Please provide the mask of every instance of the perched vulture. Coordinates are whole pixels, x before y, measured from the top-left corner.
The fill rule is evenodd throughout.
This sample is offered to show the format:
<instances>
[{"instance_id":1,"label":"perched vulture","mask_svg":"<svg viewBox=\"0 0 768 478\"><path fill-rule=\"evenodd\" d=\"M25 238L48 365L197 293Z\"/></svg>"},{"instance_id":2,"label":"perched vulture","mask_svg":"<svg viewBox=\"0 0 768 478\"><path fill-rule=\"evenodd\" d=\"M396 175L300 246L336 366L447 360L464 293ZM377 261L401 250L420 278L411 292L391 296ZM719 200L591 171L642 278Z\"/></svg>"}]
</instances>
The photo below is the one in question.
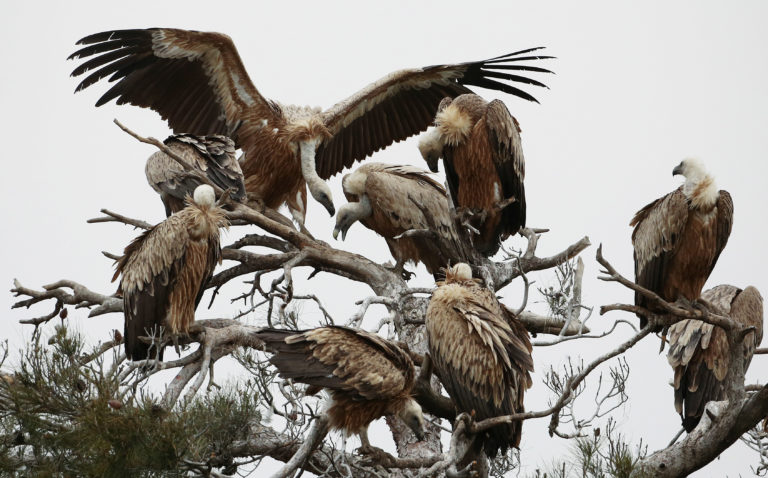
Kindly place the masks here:
<instances>
[{"instance_id":1,"label":"perched vulture","mask_svg":"<svg viewBox=\"0 0 768 478\"><path fill-rule=\"evenodd\" d=\"M166 146L198 171L203 174L214 184L224 190L235 188L230 194L232 200L240 202L245 201L245 188L242 171L235 155L236 149L233 140L221 135L198 136L186 134L169 136L164 142ZM160 195L166 210L166 217L185 208L185 200L201 183L196 177L188 175L180 164L163 151L157 151L148 158L145 169L147 179L151 187Z\"/></svg>"},{"instance_id":2,"label":"perched vulture","mask_svg":"<svg viewBox=\"0 0 768 478\"><path fill-rule=\"evenodd\" d=\"M124 254L117 262L113 281L122 275L118 291L123 297L125 320L124 336L126 355L130 360L142 360L148 358L150 345L138 338L143 337L158 337L161 327L164 335L186 334L194 318L195 309L201 298L206 284L216 265L222 261L218 229L228 225L225 213L216 203L213 187L202 184L195 189L193 198L186 207L137 237L125 249ZM163 353L162 347L152 354L162 361Z\"/></svg>"},{"instance_id":3,"label":"perched vulture","mask_svg":"<svg viewBox=\"0 0 768 478\"><path fill-rule=\"evenodd\" d=\"M423 262L430 273L437 274L441 268L453 258L448 256L432 238L421 236L394 238L408 230L431 230L451 243L458 241L447 195L441 185L428 176L428 172L411 166L376 163L366 163L353 172L344 176L342 186L349 203L339 208L333 233L335 239L340 231L344 240L350 226L359 220L366 227L383 236L400 269L406 261ZM433 227L421 208L428 210L434 222Z\"/></svg>"},{"instance_id":4,"label":"perched vulture","mask_svg":"<svg viewBox=\"0 0 768 478\"><path fill-rule=\"evenodd\" d=\"M423 439L424 420L420 406L412 397L412 389L415 379L414 365L409 356L398 346L372 333L341 326L328 326L304 331L265 329L258 333L257 337L264 341L267 350L275 354L270 360L277 368L282 377L309 384L314 394L322 388L329 389L333 401L328 411L330 427L359 435L364 446L368 446L367 427L370 422L386 414L397 415L414 433L419 440Z\"/></svg>"},{"instance_id":5,"label":"perched vulture","mask_svg":"<svg viewBox=\"0 0 768 478\"><path fill-rule=\"evenodd\" d=\"M478 420L517 413L524 411L524 393L532 384L530 373L533 369L532 348L526 328L500 304L492 291L482 286L472 278L471 268L466 263L459 263L446 271L446 278L433 293L427 310L426 325L429 352L437 374L459 411L470 413ZM496 456L498 449L505 453L509 446L517 447L520 442L522 421L493 427L475 440L476 449L483 449L490 458Z\"/></svg>"},{"instance_id":6,"label":"perched vulture","mask_svg":"<svg viewBox=\"0 0 768 478\"><path fill-rule=\"evenodd\" d=\"M500 100L487 101L475 94L462 94L453 99L448 97L441 101L435 120L435 128L421 138L419 148L430 169L436 173L438 169L438 158L443 158L447 183L455 206L477 211L476 226L480 233L474 242L478 251L489 257L497 252L502 241L526 225L526 209L524 183L525 168L519 124Z\"/></svg>"},{"instance_id":7,"label":"perched vulture","mask_svg":"<svg viewBox=\"0 0 768 478\"><path fill-rule=\"evenodd\" d=\"M681 416L683 425L686 431L690 432L696 427L703 413L707 402L724 400L730 379L728 372L730 364L730 354L726 332L722 329L698 320L683 320L672 325L669 330L669 345L668 360L674 371L675 408ZM748 367L754 352L761 342L763 333L763 300L758 290L750 286L743 290L730 285L720 285L704 292L701 297L715 307L714 312L729 317L737 323L747 327L754 327L756 331L747 335L744 342L744 371Z\"/></svg>"},{"instance_id":8,"label":"perched vulture","mask_svg":"<svg viewBox=\"0 0 768 478\"><path fill-rule=\"evenodd\" d=\"M405 139L428 128L441 99L471 92L468 85L501 91L531 101L536 98L513 85L520 83L544 87L540 82L514 73L522 71L550 73L545 69L519 63L551 57L528 54L541 48L527 49L487 60L396 71L369 85L328 109L287 105L265 98L252 83L232 40L224 34L162 28L123 30L96 33L77 42L85 46L71 55L70 59L93 57L79 65L71 74L76 77L94 69L76 88L81 90L107 77L115 84L96 102L97 107L116 98L118 104L126 103L151 108L160 113L174 131L196 134L221 134L231 137L245 153L246 161L242 164L247 192L274 209L285 201L303 216L307 208L298 197L308 186L313 197L333 215L334 209L330 188L322 181L394 142Z\"/></svg>"},{"instance_id":9,"label":"perched vulture","mask_svg":"<svg viewBox=\"0 0 768 478\"><path fill-rule=\"evenodd\" d=\"M637 212L630 223L634 228L632 236L634 255L636 283L656 293L665 301L674 302L680 299L692 303L697 300L727 241L731 231L733 218L733 205L730 194L724 190L718 190L714 181L698 160L686 159L673 169L673 175L681 174L686 177L684 184L674 191L650 203ZM649 308L652 313L663 313L662 309L649 306L647 298L636 292L635 305ZM639 315L641 328L646 325L647 319Z\"/></svg>"}]
</instances>

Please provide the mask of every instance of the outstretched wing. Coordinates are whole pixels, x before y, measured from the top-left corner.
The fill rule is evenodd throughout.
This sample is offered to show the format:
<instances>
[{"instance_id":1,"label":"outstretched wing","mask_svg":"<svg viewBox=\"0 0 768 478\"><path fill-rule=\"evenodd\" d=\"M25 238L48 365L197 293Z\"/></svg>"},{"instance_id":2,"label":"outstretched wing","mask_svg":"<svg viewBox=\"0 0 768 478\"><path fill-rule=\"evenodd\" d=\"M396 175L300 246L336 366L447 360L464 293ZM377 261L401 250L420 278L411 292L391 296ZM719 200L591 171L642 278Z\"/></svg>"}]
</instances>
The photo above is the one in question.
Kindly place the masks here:
<instances>
[{"instance_id":1,"label":"outstretched wing","mask_svg":"<svg viewBox=\"0 0 768 478\"><path fill-rule=\"evenodd\" d=\"M74 77L95 70L78 85L77 92L109 76L109 82L117 82L96 102L97 107L116 98L118 104L127 103L156 110L176 133L223 134L236 139L236 132L241 121L274 120L276 106L261 96L250 80L232 40L224 34L161 28L151 28L143 30L118 30L99 33L82 38L77 44L87 45L70 55L69 59L92 58L84 62L71 73ZM244 117L247 110L251 116Z\"/></svg>"},{"instance_id":2,"label":"outstretched wing","mask_svg":"<svg viewBox=\"0 0 768 478\"><path fill-rule=\"evenodd\" d=\"M668 274L668 268L677 249L679 239L685 228L689 212L688 203L681 187L674 191L648 204L636 213L629 225L635 227L632 236L632 242L634 247L635 277L638 284L650 290L658 292L664 288ZM635 292L635 303L643 307L646 302L641 294ZM640 325L644 328L646 321L645 317L641 317Z\"/></svg>"},{"instance_id":3,"label":"outstretched wing","mask_svg":"<svg viewBox=\"0 0 768 478\"><path fill-rule=\"evenodd\" d=\"M412 387L414 378L413 364L408 356L397 346L375 335L364 331L338 326L330 326L304 331L294 331L274 329L265 329L256 334L274 354L271 361L280 371L281 376L312 385L352 394L353 399L364 400L384 400L398 396Z\"/></svg>"},{"instance_id":4,"label":"outstretched wing","mask_svg":"<svg viewBox=\"0 0 768 478\"><path fill-rule=\"evenodd\" d=\"M532 48L486 60L448 65L438 65L394 72L371 84L324 112L323 119L332 136L319 147L316 156L317 171L321 178L326 179L381 149L423 131L433 122L438 105L445 98L473 92L467 87L476 86L504 92L531 101L537 101L534 97L514 85L519 83L545 87L541 82L508 71L526 71L542 73L551 73L543 68L520 64L516 62L553 58L548 56L526 54L542 49Z\"/></svg>"}]
</instances>

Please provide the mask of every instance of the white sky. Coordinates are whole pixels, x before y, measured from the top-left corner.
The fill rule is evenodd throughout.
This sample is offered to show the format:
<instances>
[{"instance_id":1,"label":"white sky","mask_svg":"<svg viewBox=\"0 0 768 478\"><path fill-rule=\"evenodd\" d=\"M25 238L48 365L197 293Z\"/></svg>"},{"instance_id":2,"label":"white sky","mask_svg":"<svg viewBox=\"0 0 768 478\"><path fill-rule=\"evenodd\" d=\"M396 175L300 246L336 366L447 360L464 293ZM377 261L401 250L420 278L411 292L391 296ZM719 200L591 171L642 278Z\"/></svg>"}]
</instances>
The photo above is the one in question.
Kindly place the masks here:
<instances>
[{"instance_id":1,"label":"white sky","mask_svg":"<svg viewBox=\"0 0 768 478\"><path fill-rule=\"evenodd\" d=\"M143 164L152 149L123 134L111 121L116 117L139 133L163 139L169 132L156 113L128 106L92 107L106 88L103 82L73 96L77 81L68 76L78 63L65 61L80 37L109 29L161 26L224 32L232 37L255 84L266 97L289 103L328 107L384 74L400 68L482 59L541 44L557 58L546 63L557 74L543 77L550 90L527 88L541 101L539 105L478 89L487 98L503 98L523 129L529 226L552 228L539 243L540 256L555 253L587 234L594 245L583 254L586 265L584 303L590 306L632 300L632 294L617 285L597 281L596 246L603 242L605 256L629 278L633 271L629 221L636 210L680 184L670 170L685 156L699 156L735 202L735 222L730 240L708 284L754 285L767 296L765 230L768 108L767 3L759 2L551 2L528 5L507 1L478 6L479 2L334 2L242 2L224 10L221 3L137 1L109 5L96 1L43 4L5 2L0 27L2 70L0 77L0 121L5 155L0 183L6 223L0 258L0 280L9 290L14 276L35 289L60 278L72 278L99 292L113 292L112 265L99 251L119 252L138 233L122 225L86 225L104 207L155 223L163 218L163 207L144 179ZM630 404L616 413L623 430L634 442L642 437L652 451L664 446L679 428L665 357L657 354L658 341L649 339L626 355L633 369L629 384ZM544 409L547 400L540 374L569 354L592 357L609 350L627 334L598 341L579 341L550 350L534 350L537 373L525 406L530 410ZM568 443L545 435L546 419L525 424L522 448L524 470L529 473L568 450ZM339 321L347 320L355 301L369 294L366 288L321 277L300 284L300 290L318 292ZM739 444L695 476L748 476L756 457ZM352 228L343 246L383 261L390 259L385 243L359 225ZM423 165L413 138L374 156L377 161ZM91 320L76 312L76 324L98 340L123 324L118 314ZM317 203L310 200L308 226L317 237L331 242L332 221ZM1 334L17 349L31 331L16 324L27 312L7 312ZM760 356L752 363L747 382L766 381L767 358ZM622 314L592 317L591 327L600 330ZM519 286L501 291L510 305L519 304ZM343 202L338 175L332 183L337 207ZM220 316L236 313L220 298L216 311ZM9 293L0 295L0 310L7 310L14 300ZM431 284L422 267L416 284ZM547 285L551 275L538 276L539 285ZM312 325L314 311L308 306L307 325ZM200 308L200 317L215 314ZM43 316L47 306L31 313Z\"/></svg>"}]
</instances>

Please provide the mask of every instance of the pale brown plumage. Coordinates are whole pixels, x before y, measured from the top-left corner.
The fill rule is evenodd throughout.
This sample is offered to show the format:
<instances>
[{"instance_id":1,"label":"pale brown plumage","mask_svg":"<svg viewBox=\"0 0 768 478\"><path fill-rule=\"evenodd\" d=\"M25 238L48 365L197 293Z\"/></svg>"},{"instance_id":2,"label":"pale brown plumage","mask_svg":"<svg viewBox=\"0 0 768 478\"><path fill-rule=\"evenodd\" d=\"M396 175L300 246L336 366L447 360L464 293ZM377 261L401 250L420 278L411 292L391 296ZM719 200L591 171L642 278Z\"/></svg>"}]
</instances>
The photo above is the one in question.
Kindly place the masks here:
<instances>
[{"instance_id":1,"label":"pale brown plumage","mask_svg":"<svg viewBox=\"0 0 768 478\"><path fill-rule=\"evenodd\" d=\"M224 190L231 188L235 189L229 194L232 200L242 203L245 199L245 188L242 171L236 157L236 149L233 141L225 136L217 135L200 136L184 134L170 136L164 141L165 145L199 172L203 174L214 184ZM167 216L184 208L186 198L202 183L196 177L186 174L182 166L163 151L157 151L148 158L145 168L145 173L149 184L160 196L165 207Z\"/></svg>"},{"instance_id":2,"label":"pale brown plumage","mask_svg":"<svg viewBox=\"0 0 768 478\"><path fill-rule=\"evenodd\" d=\"M384 237L393 256L401 266L406 261L423 262L430 273L437 274L442 266L449 262L457 262L456 257L449 257L449 251L435 246L435 239L422 236L394 238L410 230L431 230L450 243L458 242L448 198L442 186L429 176L427 172L415 167L403 165L389 165L381 163L366 163L353 172L344 176L342 186L349 203L338 210L334 238L341 232L344 239L350 226L358 220L366 227ZM421 208L428 210L434 222L433 228Z\"/></svg>"},{"instance_id":3,"label":"pale brown plumage","mask_svg":"<svg viewBox=\"0 0 768 478\"><path fill-rule=\"evenodd\" d=\"M656 293L664 300L674 302L681 298L691 303L699 298L704 285L726 244L731 231L733 219L733 205L730 194L724 190L717 191L712 177L708 175L697 160L686 159L673 170L673 174L683 174L687 181L678 189L654 201L638 211L630 223L634 228L632 240L634 249L636 283ZM634 304L648 308L648 300L636 292ZM643 328L648 320L640 315L640 324ZM662 309L650 307L653 313L662 313Z\"/></svg>"},{"instance_id":4,"label":"pale brown plumage","mask_svg":"<svg viewBox=\"0 0 768 478\"><path fill-rule=\"evenodd\" d=\"M493 292L482 286L471 277L471 270L467 264L460 263L446 271L446 278L433 293L427 310L426 323L429 351L436 372L460 412L474 412L476 420L524 412L524 393L532 384L530 373L533 369L532 349L527 330L516 318L498 302ZM522 421L494 427L478 438L475 445L492 458L500 450L504 453L511 446L516 447L520 444Z\"/></svg>"},{"instance_id":5,"label":"pale brown plumage","mask_svg":"<svg viewBox=\"0 0 768 478\"><path fill-rule=\"evenodd\" d=\"M362 439L370 422L386 414L398 415L422 439L423 418L420 406L411 398L415 377L414 366L409 356L396 345L372 333L341 326L329 326L303 331L264 329L255 335L265 343L267 350L275 354L270 360L278 369L282 377L308 384L314 389L326 388L330 391L333 401L328 413L330 427L352 433L359 433Z\"/></svg>"},{"instance_id":6,"label":"pale brown plumage","mask_svg":"<svg viewBox=\"0 0 768 478\"><path fill-rule=\"evenodd\" d=\"M728 373L730 362L730 351L726 334L723 329L697 320L684 320L671 325L668 335L669 341L668 361L674 370L675 408L681 416L684 428L689 432L693 430L699 422L707 402L724 400L731 378ZM714 313L727 316L737 323L746 327L755 327L755 331L747 335L744 341L744 371L749 365L754 352L761 342L763 333L763 300L758 290L750 286L743 290L730 285L720 285L704 292L701 297L715 308Z\"/></svg>"},{"instance_id":7,"label":"pale brown plumage","mask_svg":"<svg viewBox=\"0 0 768 478\"><path fill-rule=\"evenodd\" d=\"M174 131L198 134L223 134L233 138L246 155L246 161L242 164L247 191L273 208L292 200L303 218L306 205L296 200L307 180L312 196L334 214L330 190L320 178L326 179L377 151L427 128L441 99L470 92L468 86L476 86L505 92L533 102L534 97L512 85L516 83L545 86L537 81L508 71L549 72L545 69L517 63L549 57L527 54L540 48L525 50L482 61L426 67L393 72L326 110L284 105L263 97L252 83L230 38L223 34L160 28L143 30L122 30L99 33L82 38L78 43L86 46L72 54L70 58L93 57L74 70L73 77L96 69L77 86L78 91L108 76L116 83L97 101L97 107L117 97L117 104L128 103L157 110Z\"/></svg>"},{"instance_id":8,"label":"pale brown plumage","mask_svg":"<svg viewBox=\"0 0 768 478\"><path fill-rule=\"evenodd\" d=\"M141 360L148 357L150 346L138 337L159 336L159 328L163 328L165 334L187 334L189 326L194 320L194 311L202 296L205 286L215 267L221 260L219 228L226 227L228 223L223 210L215 204L213 188L205 184L195 189L195 199L186 207L137 237L125 249L124 254L117 262L113 281L121 276L118 292L123 297L125 320L124 336L126 355L131 360ZM151 354L162 360L163 353L162 348Z\"/></svg>"},{"instance_id":9,"label":"pale brown plumage","mask_svg":"<svg viewBox=\"0 0 768 478\"><path fill-rule=\"evenodd\" d=\"M464 94L452 99L447 97L441 102L435 120L435 129L423 137L419 145L422 155L432 171L437 172L439 157L443 158L447 183L455 206L476 210L478 214L475 226L481 232L474 241L477 250L488 257L498 251L501 241L518 232L526 224L526 205L524 184L525 164L518 123L501 101L495 100L488 102L476 94ZM503 201L514 198L514 202L501 209Z\"/></svg>"}]
</instances>

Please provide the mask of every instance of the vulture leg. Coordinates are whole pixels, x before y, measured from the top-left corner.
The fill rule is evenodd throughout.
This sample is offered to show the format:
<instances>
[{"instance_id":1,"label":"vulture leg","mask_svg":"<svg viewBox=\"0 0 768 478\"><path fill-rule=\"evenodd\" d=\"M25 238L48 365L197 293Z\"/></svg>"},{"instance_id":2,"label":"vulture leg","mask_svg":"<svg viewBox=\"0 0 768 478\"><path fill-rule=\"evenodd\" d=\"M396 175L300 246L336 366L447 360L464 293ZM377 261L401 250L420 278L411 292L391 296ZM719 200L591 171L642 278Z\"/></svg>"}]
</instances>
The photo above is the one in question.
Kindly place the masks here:
<instances>
[{"instance_id":1,"label":"vulture leg","mask_svg":"<svg viewBox=\"0 0 768 478\"><path fill-rule=\"evenodd\" d=\"M387 452L380 448L371 445L367 435L368 427L367 425L358 432L362 446L357 450L360 455L365 455L371 458L372 461L377 462L387 461L384 459L390 455Z\"/></svg>"},{"instance_id":2,"label":"vulture leg","mask_svg":"<svg viewBox=\"0 0 768 478\"><path fill-rule=\"evenodd\" d=\"M384 265L383 267L401 276L405 281L409 281L415 274L415 273L405 270L405 264L406 260L402 258L398 258L396 263L394 266Z\"/></svg>"}]
</instances>

